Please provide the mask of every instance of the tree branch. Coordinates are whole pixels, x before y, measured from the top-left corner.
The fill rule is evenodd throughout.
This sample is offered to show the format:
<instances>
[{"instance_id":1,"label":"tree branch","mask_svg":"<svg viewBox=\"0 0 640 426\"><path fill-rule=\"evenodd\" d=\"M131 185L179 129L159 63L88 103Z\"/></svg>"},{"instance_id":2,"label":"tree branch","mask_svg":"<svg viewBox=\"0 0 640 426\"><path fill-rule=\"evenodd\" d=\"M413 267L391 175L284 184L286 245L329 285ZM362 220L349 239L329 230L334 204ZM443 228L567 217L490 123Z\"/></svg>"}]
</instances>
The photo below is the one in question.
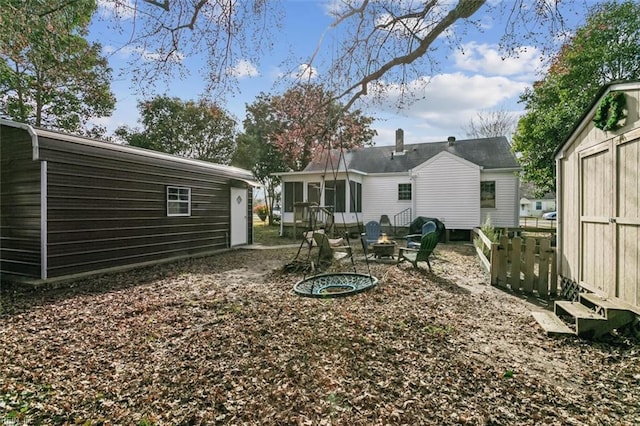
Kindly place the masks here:
<instances>
[{"instance_id":1,"label":"tree branch","mask_svg":"<svg viewBox=\"0 0 640 426\"><path fill-rule=\"evenodd\" d=\"M410 64L427 53L428 49L438 36L458 20L467 18L474 14L478 9L486 3L486 0L459 0L458 4L443 19L438 22L420 42L415 49L404 55L395 57L385 63L376 70L366 75L343 91L336 99L340 99L353 92L356 88L361 87L350 99L345 105L343 109L348 110L366 91L367 85L381 78L394 67Z\"/></svg>"}]
</instances>

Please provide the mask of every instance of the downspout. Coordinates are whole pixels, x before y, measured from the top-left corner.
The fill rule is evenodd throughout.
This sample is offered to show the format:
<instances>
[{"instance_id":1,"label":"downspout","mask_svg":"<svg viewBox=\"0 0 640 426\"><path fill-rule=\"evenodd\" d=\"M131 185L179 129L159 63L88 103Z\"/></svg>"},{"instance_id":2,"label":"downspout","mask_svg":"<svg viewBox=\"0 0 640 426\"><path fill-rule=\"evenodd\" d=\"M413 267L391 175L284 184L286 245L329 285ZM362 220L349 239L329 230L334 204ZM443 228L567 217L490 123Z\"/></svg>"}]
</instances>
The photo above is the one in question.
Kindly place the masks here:
<instances>
[{"instance_id":1,"label":"downspout","mask_svg":"<svg viewBox=\"0 0 640 426\"><path fill-rule=\"evenodd\" d=\"M417 177L413 173L413 169L408 170L408 171L410 179L411 185L412 194L411 195L412 198L411 203L411 223L417 216L417 195L416 197L417 191L417 186L416 181L417 183Z\"/></svg>"},{"instance_id":2,"label":"downspout","mask_svg":"<svg viewBox=\"0 0 640 426\"><path fill-rule=\"evenodd\" d=\"M563 221L563 191L561 183L564 179L560 176L563 174L562 161L564 157L564 151L558 156L556 158L556 232L556 270L559 277L562 272L561 267L562 263L563 251L562 225ZM556 283L554 283L557 287L557 275L556 278Z\"/></svg>"},{"instance_id":3,"label":"downspout","mask_svg":"<svg viewBox=\"0 0 640 426\"><path fill-rule=\"evenodd\" d=\"M41 257L40 261L41 265L41 279L45 281L48 277L48 266L47 261L48 257L48 253L47 249L48 245L48 224L47 217L48 213L47 202L48 198L47 187L47 161L41 161L40 166L40 241ZM34 161L40 161L39 150L38 136L32 126L25 124L20 125L30 134L32 142L32 157Z\"/></svg>"}]
</instances>

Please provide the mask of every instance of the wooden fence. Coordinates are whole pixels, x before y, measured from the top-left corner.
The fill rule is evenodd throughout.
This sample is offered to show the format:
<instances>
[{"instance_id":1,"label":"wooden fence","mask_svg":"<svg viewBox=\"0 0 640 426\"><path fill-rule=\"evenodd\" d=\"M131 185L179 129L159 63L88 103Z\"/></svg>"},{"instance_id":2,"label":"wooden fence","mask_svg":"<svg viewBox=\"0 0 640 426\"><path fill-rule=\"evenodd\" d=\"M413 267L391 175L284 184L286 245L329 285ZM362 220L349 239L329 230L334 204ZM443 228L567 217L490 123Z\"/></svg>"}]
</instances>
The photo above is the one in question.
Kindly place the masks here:
<instances>
[{"instance_id":1,"label":"wooden fence","mask_svg":"<svg viewBox=\"0 0 640 426\"><path fill-rule=\"evenodd\" d=\"M556 263L556 250L551 245L551 239L547 237L516 237L509 239L506 235L502 235L498 242L492 242L480 229L476 229L476 250L481 261L490 274L492 285L530 294L536 294L542 297L555 296L558 290Z\"/></svg>"}]
</instances>

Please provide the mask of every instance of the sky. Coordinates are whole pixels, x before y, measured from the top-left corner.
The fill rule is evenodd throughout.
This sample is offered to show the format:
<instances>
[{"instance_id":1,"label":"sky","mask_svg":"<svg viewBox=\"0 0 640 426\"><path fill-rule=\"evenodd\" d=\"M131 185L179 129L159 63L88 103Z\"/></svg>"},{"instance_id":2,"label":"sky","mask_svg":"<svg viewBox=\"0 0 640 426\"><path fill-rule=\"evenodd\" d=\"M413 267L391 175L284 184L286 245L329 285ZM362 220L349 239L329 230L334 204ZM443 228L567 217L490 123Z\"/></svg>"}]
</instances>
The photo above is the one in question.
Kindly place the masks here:
<instances>
[{"instance_id":1,"label":"sky","mask_svg":"<svg viewBox=\"0 0 640 426\"><path fill-rule=\"evenodd\" d=\"M409 88L417 93L419 100L399 110L393 91L383 102L357 105L376 119L372 127L379 133L374 139L375 146L394 145L396 128L404 129L405 143L417 143L446 140L450 135L464 140L469 120L484 111L505 110L517 115L522 113L523 105L518 102L520 95L538 79L545 68L541 49L535 46L525 46L518 58L503 58L497 47L505 26L502 16L479 16L482 21L482 31L471 30L458 34L460 49L440 48L433 54L439 64L435 73L425 70L425 76L409 83ZM238 91L220 101L222 107L230 113L240 125L245 116L245 105L254 101L261 92L276 94L282 93L283 79L287 69L294 68L315 51L332 18L329 14L331 2L307 0L284 0L281 26L273 36L271 50L257 62L239 58L232 70L238 78ZM137 102L145 98L133 84L128 61L132 52L125 44L132 34L114 31L106 23L111 19L116 19L107 0L100 0L98 13L90 28L89 39L100 42L114 72L112 88L117 100L116 109L111 117L98 119L94 122L105 125L110 134L120 125L139 126ZM172 78L169 82L157 84L153 94L175 96L185 100L201 98L207 83L198 70L204 61L197 55L179 57L192 72L186 78ZM334 53L335 47L325 40L318 53L329 59ZM125 29L130 17L119 16ZM578 14L571 18L577 23L581 23L582 15ZM422 79L429 79L428 85L418 84ZM153 60L153 53L149 52L145 60ZM318 75L322 75L323 69L313 68Z\"/></svg>"}]
</instances>

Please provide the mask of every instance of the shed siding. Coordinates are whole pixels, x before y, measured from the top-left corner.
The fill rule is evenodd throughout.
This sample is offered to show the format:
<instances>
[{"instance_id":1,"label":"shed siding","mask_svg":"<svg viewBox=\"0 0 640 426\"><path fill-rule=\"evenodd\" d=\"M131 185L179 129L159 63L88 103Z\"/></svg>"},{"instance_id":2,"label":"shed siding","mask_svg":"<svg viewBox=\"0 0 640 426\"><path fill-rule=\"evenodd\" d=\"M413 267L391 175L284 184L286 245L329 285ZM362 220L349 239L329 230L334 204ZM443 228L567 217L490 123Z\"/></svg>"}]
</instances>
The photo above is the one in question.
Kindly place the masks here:
<instances>
[{"instance_id":1,"label":"shed siding","mask_svg":"<svg viewBox=\"0 0 640 426\"><path fill-rule=\"evenodd\" d=\"M481 223L484 224L487 217L491 217L491 223L497 227L514 227L518 226L518 206L519 180L514 172L492 172L482 172L480 177L482 181L495 181L495 192L496 190L495 208L481 208Z\"/></svg>"},{"instance_id":2,"label":"shed siding","mask_svg":"<svg viewBox=\"0 0 640 426\"><path fill-rule=\"evenodd\" d=\"M440 219L448 229L472 229L480 225L481 214L480 209L480 171L479 167L450 155L440 155L415 171L416 216L434 217Z\"/></svg>"},{"instance_id":3,"label":"shed siding","mask_svg":"<svg viewBox=\"0 0 640 426\"><path fill-rule=\"evenodd\" d=\"M581 283L590 290L599 291L640 307L640 183L640 109L640 88L637 83L634 88L626 90L628 114L625 126L614 132L605 132L596 128L591 121L594 110L585 118L584 125L572 135L571 140L564 147L558 163L558 176L561 198L559 224L560 247L559 272L561 276Z\"/></svg>"},{"instance_id":4,"label":"shed siding","mask_svg":"<svg viewBox=\"0 0 640 426\"><path fill-rule=\"evenodd\" d=\"M29 278L40 278L41 271L40 222L40 196L40 161L32 161L32 145L30 135L24 130L16 128L2 127L0 131L0 276L10 275Z\"/></svg>"},{"instance_id":5,"label":"shed siding","mask_svg":"<svg viewBox=\"0 0 640 426\"><path fill-rule=\"evenodd\" d=\"M231 181L229 177L213 175L198 168L167 160L151 159L133 154L87 146L40 137L40 157L48 162L48 263L49 277L53 277L151 261L182 255L192 255L228 247L230 224L230 193ZM167 186L191 187L191 217L166 217L166 190Z\"/></svg>"},{"instance_id":6,"label":"shed siding","mask_svg":"<svg viewBox=\"0 0 640 426\"><path fill-rule=\"evenodd\" d=\"M362 219L364 224L372 220L379 221L382 215L387 215L393 225L395 215L407 209L412 207L412 200L398 200L398 185L402 183L411 184L408 174L404 176L399 175L389 176L367 176L363 183L363 194L367 194L363 198L363 210ZM398 223L398 227L405 224Z\"/></svg>"}]
</instances>

